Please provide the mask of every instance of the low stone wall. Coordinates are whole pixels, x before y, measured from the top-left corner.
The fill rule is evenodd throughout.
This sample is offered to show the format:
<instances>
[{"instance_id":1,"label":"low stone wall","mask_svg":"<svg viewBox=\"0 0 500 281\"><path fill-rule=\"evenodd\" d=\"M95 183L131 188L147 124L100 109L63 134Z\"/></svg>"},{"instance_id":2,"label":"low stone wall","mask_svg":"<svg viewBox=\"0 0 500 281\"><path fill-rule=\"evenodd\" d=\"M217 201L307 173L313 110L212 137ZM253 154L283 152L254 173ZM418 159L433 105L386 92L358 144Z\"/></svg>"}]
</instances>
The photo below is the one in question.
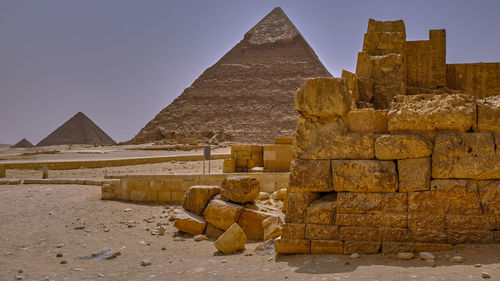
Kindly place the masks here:
<instances>
[{"instance_id":1,"label":"low stone wall","mask_svg":"<svg viewBox=\"0 0 500 281\"><path fill-rule=\"evenodd\" d=\"M71 185L93 185L100 186L104 183L112 184L114 180L107 180L85 179L61 179L63 178L55 179L14 179L0 179L0 185L8 185L31 184L47 184L54 185L52 184Z\"/></svg>"},{"instance_id":2,"label":"low stone wall","mask_svg":"<svg viewBox=\"0 0 500 281\"><path fill-rule=\"evenodd\" d=\"M267 171L288 171L292 160L291 143L292 139L285 137L275 138L275 144L264 145L250 144L236 144L231 146L231 158L224 160L223 169L223 173L245 172L257 167L261 167Z\"/></svg>"},{"instance_id":3,"label":"low stone wall","mask_svg":"<svg viewBox=\"0 0 500 281\"><path fill-rule=\"evenodd\" d=\"M337 78L309 79L296 95L296 107L303 118L299 119L293 148L295 159L291 164L286 217L282 237L276 240L276 251L280 253L362 253L451 250L454 245L500 243L500 95L478 100L473 96L460 94L396 96L387 111L353 108L346 80Z\"/></svg>"},{"instance_id":4,"label":"low stone wall","mask_svg":"<svg viewBox=\"0 0 500 281\"><path fill-rule=\"evenodd\" d=\"M87 160L55 160L49 161L45 160L31 161L10 161L0 162L0 169L19 169L40 170L43 164L47 164L49 170L69 170L85 168L100 168L104 167L127 166L135 165L152 164L173 161L199 161L203 160L203 155L193 154L187 154L185 155L173 155L165 156L145 157L127 158L109 159ZM229 154L212 154L211 157L212 160L224 159L229 157Z\"/></svg>"},{"instance_id":5,"label":"low stone wall","mask_svg":"<svg viewBox=\"0 0 500 281\"><path fill-rule=\"evenodd\" d=\"M113 176L106 176L107 179L116 179L117 181L113 183L104 183L102 186L102 199L123 200L141 202L181 202L185 191L191 186L200 185L214 185L219 186L227 176L233 176L242 175L255 177L261 183L261 191L271 192L288 186L289 172L266 172L264 173L245 173L190 175L145 175Z\"/></svg>"}]
</instances>

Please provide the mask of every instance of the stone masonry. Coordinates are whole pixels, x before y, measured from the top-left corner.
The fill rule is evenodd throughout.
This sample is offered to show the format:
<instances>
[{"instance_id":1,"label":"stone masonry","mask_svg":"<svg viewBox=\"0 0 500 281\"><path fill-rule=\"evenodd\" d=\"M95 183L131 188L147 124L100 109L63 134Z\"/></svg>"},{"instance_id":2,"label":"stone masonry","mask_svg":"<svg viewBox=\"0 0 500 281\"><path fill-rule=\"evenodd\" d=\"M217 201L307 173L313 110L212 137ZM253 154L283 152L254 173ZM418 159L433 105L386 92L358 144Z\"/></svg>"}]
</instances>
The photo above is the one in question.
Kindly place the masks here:
<instances>
[{"instance_id":1,"label":"stone masonry","mask_svg":"<svg viewBox=\"0 0 500 281\"><path fill-rule=\"evenodd\" d=\"M431 31L431 44L405 42L404 22L379 22L370 20L362 52L358 58L357 75L344 73L344 78L318 78L307 80L295 96L295 106L300 115L293 145L294 159L291 165L287 200L288 208L281 237L276 240L276 253L322 253L339 254L414 251L430 251L451 250L456 244L481 244L500 243L500 114L500 92L483 94L464 87L461 91L442 91L447 82L447 67L443 64L444 31ZM407 70L410 60L422 60L421 71ZM369 102L386 109L363 108ZM360 93L367 84L374 85L368 93ZM408 48L417 48L419 53L408 53ZM357 92L353 90L353 80L357 83Z\"/></svg>"}]
</instances>

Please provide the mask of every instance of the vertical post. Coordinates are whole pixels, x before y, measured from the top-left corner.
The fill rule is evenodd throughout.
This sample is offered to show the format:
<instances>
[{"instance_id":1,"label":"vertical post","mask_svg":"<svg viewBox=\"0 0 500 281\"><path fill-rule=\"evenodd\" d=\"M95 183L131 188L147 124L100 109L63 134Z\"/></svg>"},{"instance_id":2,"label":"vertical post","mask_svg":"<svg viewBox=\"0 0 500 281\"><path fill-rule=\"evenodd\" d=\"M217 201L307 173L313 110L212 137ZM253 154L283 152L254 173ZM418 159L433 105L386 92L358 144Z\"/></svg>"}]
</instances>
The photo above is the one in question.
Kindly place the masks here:
<instances>
[{"instance_id":1,"label":"vertical post","mask_svg":"<svg viewBox=\"0 0 500 281\"><path fill-rule=\"evenodd\" d=\"M210 146L204 146L204 161L207 160L208 160L208 172L210 175L210 154L211 154L210 150ZM205 169L205 164L204 166L204 171Z\"/></svg>"},{"instance_id":2,"label":"vertical post","mask_svg":"<svg viewBox=\"0 0 500 281\"><path fill-rule=\"evenodd\" d=\"M45 162L45 164L42 164L42 178L44 179L48 178L48 166Z\"/></svg>"},{"instance_id":3,"label":"vertical post","mask_svg":"<svg viewBox=\"0 0 500 281\"><path fill-rule=\"evenodd\" d=\"M0 178L5 178L6 176L6 170L4 165L0 165Z\"/></svg>"}]
</instances>

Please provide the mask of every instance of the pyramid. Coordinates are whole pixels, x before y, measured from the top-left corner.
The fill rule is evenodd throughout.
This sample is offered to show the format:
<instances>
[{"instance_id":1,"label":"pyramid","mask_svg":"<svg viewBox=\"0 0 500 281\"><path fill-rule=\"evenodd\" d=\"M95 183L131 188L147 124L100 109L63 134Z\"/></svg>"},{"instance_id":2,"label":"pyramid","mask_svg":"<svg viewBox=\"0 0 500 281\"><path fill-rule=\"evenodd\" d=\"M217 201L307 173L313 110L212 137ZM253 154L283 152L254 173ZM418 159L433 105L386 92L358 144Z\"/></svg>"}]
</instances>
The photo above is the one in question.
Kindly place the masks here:
<instances>
[{"instance_id":1,"label":"pyramid","mask_svg":"<svg viewBox=\"0 0 500 281\"><path fill-rule=\"evenodd\" d=\"M209 140L266 143L271 143L276 136L292 136L298 115L295 110L293 101L295 92L307 77L331 77L331 75L318 58L313 50L286 15L281 8L275 8L257 24L245 34L243 39L217 62L206 70L169 105L156 115L130 142L135 143L161 141L169 143L184 143L205 141Z\"/></svg>"},{"instance_id":2,"label":"pyramid","mask_svg":"<svg viewBox=\"0 0 500 281\"><path fill-rule=\"evenodd\" d=\"M19 142L12 146L12 148L30 148L35 146L29 141L25 138L23 138L23 139L19 141Z\"/></svg>"},{"instance_id":3,"label":"pyramid","mask_svg":"<svg viewBox=\"0 0 500 281\"><path fill-rule=\"evenodd\" d=\"M115 144L115 141L110 137L82 112L78 112L61 126L37 144L37 146L62 145L63 144Z\"/></svg>"}]
</instances>

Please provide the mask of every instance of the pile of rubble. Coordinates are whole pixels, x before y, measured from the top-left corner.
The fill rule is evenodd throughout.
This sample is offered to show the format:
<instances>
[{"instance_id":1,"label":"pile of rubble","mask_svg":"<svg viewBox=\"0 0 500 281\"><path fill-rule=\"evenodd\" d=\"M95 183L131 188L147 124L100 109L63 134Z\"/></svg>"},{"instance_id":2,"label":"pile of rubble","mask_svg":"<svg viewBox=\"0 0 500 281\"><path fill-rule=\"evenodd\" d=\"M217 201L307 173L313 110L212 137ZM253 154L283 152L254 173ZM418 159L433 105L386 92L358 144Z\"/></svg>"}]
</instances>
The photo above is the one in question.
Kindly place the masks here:
<instances>
[{"instance_id":1,"label":"pile of rubble","mask_svg":"<svg viewBox=\"0 0 500 281\"><path fill-rule=\"evenodd\" d=\"M281 208L286 191L282 189L271 194L260 191L260 184L255 178L248 176L234 176L226 178L220 186L192 186L185 193L182 206L185 209L176 215L174 226L183 232L195 235L204 235L215 240L215 247L225 254L231 253L239 250L243 250L247 239L264 241L275 238L281 235L281 229L283 222L283 215Z\"/></svg>"}]
</instances>

